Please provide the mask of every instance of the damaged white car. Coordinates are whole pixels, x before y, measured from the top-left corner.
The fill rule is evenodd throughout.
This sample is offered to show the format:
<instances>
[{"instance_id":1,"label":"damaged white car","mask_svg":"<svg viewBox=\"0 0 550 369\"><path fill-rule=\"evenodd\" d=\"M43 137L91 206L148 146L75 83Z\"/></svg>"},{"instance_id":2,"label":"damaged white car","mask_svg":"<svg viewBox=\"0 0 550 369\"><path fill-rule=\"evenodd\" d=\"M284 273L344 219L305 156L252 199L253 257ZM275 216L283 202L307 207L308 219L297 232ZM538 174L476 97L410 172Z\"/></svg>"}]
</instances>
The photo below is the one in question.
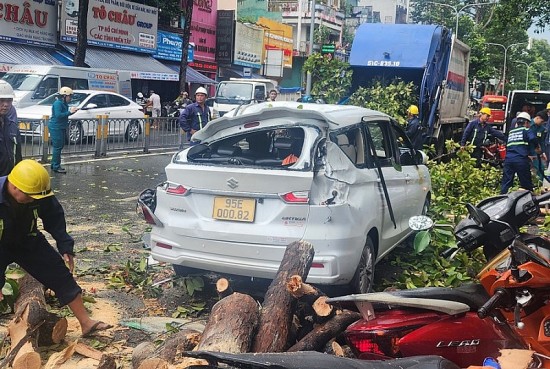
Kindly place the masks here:
<instances>
[{"instance_id":1,"label":"damaged white car","mask_svg":"<svg viewBox=\"0 0 550 369\"><path fill-rule=\"evenodd\" d=\"M212 122L192 137L200 143L174 155L166 170L167 180L154 190L145 190L138 201L138 207L148 223L152 224L151 245L153 259L174 264L175 270L180 273L196 269L261 278L274 278L287 245L294 241L304 240L313 244L315 252L314 260L307 279L309 283L351 286L354 291L362 293L372 289L374 265L412 232L407 225L411 216L425 213L430 203L431 181L423 153L414 150L401 127L391 118L383 113L353 106L268 102L237 109Z\"/></svg>"}]
</instances>

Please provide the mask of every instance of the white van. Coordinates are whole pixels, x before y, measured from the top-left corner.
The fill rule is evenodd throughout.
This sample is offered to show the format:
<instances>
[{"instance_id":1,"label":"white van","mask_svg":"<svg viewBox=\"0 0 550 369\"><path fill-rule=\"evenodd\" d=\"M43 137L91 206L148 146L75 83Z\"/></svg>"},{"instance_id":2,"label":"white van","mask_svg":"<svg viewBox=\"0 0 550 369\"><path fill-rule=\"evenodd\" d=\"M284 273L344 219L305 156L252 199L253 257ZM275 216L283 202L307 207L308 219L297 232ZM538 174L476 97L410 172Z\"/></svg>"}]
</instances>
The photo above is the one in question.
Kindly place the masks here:
<instances>
[{"instance_id":1,"label":"white van","mask_svg":"<svg viewBox=\"0 0 550 369\"><path fill-rule=\"evenodd\" d=\"M48 96L59 91L62 86L67 86L73 89L95 90L115 92L132 99L130 71L117 71L105 69L97 69L77 67L63 66L25 65L16 65L1 78L10 83L14 90L14 105L19 108L33 105Z\"/></svg>"}]
</instances>

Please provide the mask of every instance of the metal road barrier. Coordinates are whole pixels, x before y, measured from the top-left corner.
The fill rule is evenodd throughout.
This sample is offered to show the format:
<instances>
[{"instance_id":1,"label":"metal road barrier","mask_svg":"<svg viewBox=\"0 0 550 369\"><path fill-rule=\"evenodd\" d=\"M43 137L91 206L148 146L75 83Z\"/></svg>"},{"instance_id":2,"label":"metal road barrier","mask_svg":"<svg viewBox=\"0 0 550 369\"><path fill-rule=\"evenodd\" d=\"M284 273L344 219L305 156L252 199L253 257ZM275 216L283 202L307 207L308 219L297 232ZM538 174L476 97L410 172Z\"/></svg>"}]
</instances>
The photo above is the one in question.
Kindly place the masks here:
<instances>
[{"instance_id":1,"label":"metal road barrier","mask_svg":"<svg viewBox=\"0 0 550 369\"><path fill-rule=\"evenodd\" d=\"M147 154L150 150L175 149L189 145L184 132L179 128L177 118L164 117L152 118L146 116L142 119L113 119L104 114L95 119L74 121L70 120L67 130L66 141L63 151L63 156L75 156L91 154L95 157L102 157L111 152L119 151L142 151ZM39 158L41 162L45 163L50 161L52 150L47 124L49 117L45 116L40 120L17 119L22 138L22 153L23 157Z\"/></svg>"}]
</instances>

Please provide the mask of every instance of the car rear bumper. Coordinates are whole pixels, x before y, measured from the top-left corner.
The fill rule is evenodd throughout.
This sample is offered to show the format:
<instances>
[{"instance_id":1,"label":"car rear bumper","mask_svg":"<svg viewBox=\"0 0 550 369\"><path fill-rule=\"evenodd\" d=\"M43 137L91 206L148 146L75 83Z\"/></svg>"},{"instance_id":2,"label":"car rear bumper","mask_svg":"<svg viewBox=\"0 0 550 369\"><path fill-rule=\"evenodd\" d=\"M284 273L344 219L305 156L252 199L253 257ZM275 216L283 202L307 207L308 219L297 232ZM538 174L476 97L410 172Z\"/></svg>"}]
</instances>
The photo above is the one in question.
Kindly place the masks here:
<instances>
[{"instance_id":1,"label":"car rear bumper","mask_svg":"<svg viewBox=\"0 0 550 369\"><path fill-rule=\"evenodd\" d=\"M182 248L177 243L153 233L151 237L151 245L152 255L155 260L189 267L217 272L251 277L272 279L275 277L287 245L265 245L206 240L189 237L179 237L180 243L186 247ZM305 240L315 245L315 256L307 279L309 283L336 285L348 284L353 277L358 261L357 250L362 250L363 241L351 239L339 240ZM226 252L222 254L223 250L231 250L230 254ZM339 250L339 254L332 254L334 250Z\"/></svg>"}]
</instances>

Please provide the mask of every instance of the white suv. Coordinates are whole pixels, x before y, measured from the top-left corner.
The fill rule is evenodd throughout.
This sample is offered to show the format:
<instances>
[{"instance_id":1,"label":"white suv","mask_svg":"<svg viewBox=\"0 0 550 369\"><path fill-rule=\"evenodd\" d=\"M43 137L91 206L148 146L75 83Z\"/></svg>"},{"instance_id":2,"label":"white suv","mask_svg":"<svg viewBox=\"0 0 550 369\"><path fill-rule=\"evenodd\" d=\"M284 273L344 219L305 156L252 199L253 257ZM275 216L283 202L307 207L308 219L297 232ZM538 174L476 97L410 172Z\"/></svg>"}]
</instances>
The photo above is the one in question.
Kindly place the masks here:
<instances>
[{"instance_id":1,"label":"white suv","mask_svg":"<svg viewBox=\"0 0 550 369\"><path fill-rule=\"evenodd\" d=\"M200 143L174 155L166 170L167 180L154 190L145 190L137 204L147 221L152 224L151 239L152 255L154 259L174 264L176 271L183 272L188 268L263 278L274 278L287 245L296 240L306 240L314 245L315 255L307 280L312 283L336 285L349 284L356 292L366 292L372 287L374 264L411 234L407 221L411 216L425 213L430 201L431 183L423 152L415 152L401 127L386 114L353 106L306 104L290 102L270 102L243 107L213 121L192 137Z\"/></svg>"}]
</instances>

